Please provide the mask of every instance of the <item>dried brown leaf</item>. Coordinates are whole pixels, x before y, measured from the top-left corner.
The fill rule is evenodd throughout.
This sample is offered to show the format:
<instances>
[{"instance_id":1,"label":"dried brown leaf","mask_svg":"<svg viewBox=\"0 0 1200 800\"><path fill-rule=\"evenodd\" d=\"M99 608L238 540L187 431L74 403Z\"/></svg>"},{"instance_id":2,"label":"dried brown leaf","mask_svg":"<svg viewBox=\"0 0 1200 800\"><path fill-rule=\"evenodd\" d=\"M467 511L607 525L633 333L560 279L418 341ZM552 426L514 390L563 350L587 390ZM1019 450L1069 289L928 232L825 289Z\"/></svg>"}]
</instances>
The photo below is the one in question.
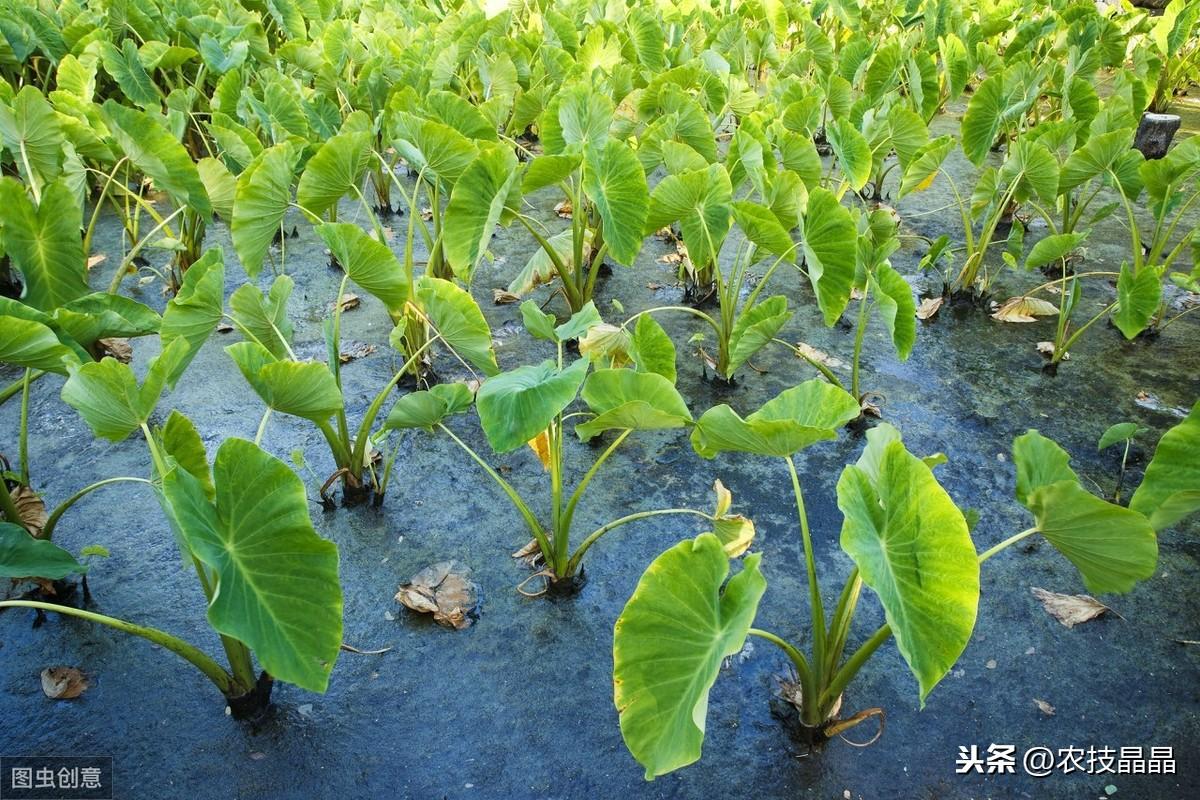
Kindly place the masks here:
<instances>
[{"instance_id":1,"label":"dried brown leaf","mask_svg":"<svg viewBox=\"0 0 1200 800\"><path fill-rule=\"evenodd\" d=\"M573 209L570 201L565 199L555 204L554 211L559 218L567 219L571 219L573 214Z\"/></svg>"},{"instance_id":2,"label":"dried brown leaf","mask_svg":"<svg viewBox=\"0 0 1200 800\"><path fill-rule=\"evenodd\" d=\"M337 304L341 311L345 312L358 307L361 303L361 300L358 295L351 293L344 293L339 299Z\"/></svg>"},{"instance_id":3,"label":"dried brown leaf","mask_svg":"<svg viewBox=\"0 0 1200 800\"><path fill-rule=\"evenodd\" d=\"M478 600L478 587L469 579L470 570L467 566L455 560L434 563L415 574L409 582L401 586L395 599L410 609L423 613L431 613L435 621L442 625L460 630L470 626Z\"/></svg>"},{"instance_id":4,"label":"dried brown leaf","mask_svg":"<svg viewBox=\"0 0 1200 800\"><path fill-rule=\"evenodd\" d=\"M73 699L78 697L89 688L89 684L84 673L73 667L59 666L45 668L41 673L41 683L42 689L46 696L52 699Z\"/></svg>"},{"instance_id":5,"label":"dried brown leaf","mask_svg":"<svg viewBox=\"0 0 1200 800\"><path fill-rule=\"evenodd\" d=\"M376 346L371 344L360 342L353 342L346 350L339 352L339 361L343 364L368 356L376 351Z\"/></svg>"},{"instance_id":6,"label":"dried brown leaf","mask_svg":"<svg viewBox=\"0 0 1200 800\"><path fill-rule=\"evenodd\" d=\"M97 344L101 356L109 356L125 364L130 364L132 360L133 352L128 339L120 338L109 338L107 339L98 339Z\"/></svg>"},{"instance_id":7,"label":"dried brown leaf","mask_svg":"<svg viewBox=\"0 0 1200 800\"><path fill-rule=\"evenodd\" d=\"M921 302L916 310L916 316L918 320L926 321L935 317L945 301L945 297L940 296L924 298Z\"/></svg>"},{"instance_id":8,"label":"dried brown leaf","mask_svg":"<svg viewBox=\"0 0 1200 800\"><path fill-rule=\"evenodd\" d=\"M517 303L521 300L520 296L501 288L493 288L493 302L497 305L501 305Z\"/></svg>"},{"instance_id":9,"label":"dried brown leaf","mask_svg":"<svg viewBox=\"0 0 1200 800\"><path fill-rule=\"evenodd\" d=\"M104 254L96 254L88 257L86 264L86 269L89 270L102 263L106 260L107 256Z\"/></svg>"},{"instance_id":10,"label":"dried brown leaf","mask_svg":"<svg viewBox=\"0 0 1200 800\"><path fill-rule=\"evenodd\" d=\"M1055 593L1038 587L1031 587L1031 593L1055 619L1068 628L1094 619L1112 610L1089 595L1068 595Z\"/></svg>"},{"instance_id":11,"label":"dried brown leaf","mask_svg":"<svg viewBox=\"0 0 1200 800\"><path fill-rule=\"evenodd\" d=\"M11 496L19 516L19 522L35 538L41 538L44 527L47 521L47 516L44 502L40 496L29 487L21 485L12 492Z\"/></svg>"},{"instance_id":12,"label":"dried brown leaf","mask_svg":"<svg viewBox=\"0 0 1200 800\"><path fill-rule=\"evenodd\" d=\"M1041 712L1048 716L1054 716L1056 710L1054 706L1045 700L1034 698L1033 702Z\"/></svg>"},{"instance_id":13,"label":"dried brown leaf","mask_svg":"<svg viewBox=\"0 0 1200 800\"><path fill-rule=\"evenodd\" d=\"M1051 341L1041 341L1036 344L1036 348L1039 353L1046 358L1052 358L1055 352L1055 343ZM1064 354L1061 360L1070 360L1071 357L1069 352Z\"/></svg>"},{"instance_id":14,"label":"dried brown leaf","mask_svg":"<svg viewBox=\"0 0 1200 800\"><path fill-rule=\"evenodd\" d=\"M823 351L809 345L803 342L797 342L795 353L799 357L819 363L831 369L840 370L847 368L847 364L843 361Z\"/></svg>"}]
</instances>

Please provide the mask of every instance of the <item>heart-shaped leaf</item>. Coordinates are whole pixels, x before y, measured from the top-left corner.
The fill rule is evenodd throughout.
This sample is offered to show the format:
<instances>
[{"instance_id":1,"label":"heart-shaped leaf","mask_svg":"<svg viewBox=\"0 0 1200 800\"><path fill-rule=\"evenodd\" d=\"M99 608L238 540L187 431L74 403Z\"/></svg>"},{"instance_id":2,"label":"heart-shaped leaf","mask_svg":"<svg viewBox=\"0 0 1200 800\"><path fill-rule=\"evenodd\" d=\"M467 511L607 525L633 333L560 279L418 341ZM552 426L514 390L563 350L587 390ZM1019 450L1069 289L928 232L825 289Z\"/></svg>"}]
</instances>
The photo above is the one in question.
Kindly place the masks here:
<instances>
[{"instance_id":1,"label":"heart-shaped leaf","mask_svg":"<svg viewBox=\"0 0 1200 800\"><path fill-rule=\"evenodd\" d=\"M581 358L560 371L552 361L522 367L487 379L477 393L476 404L482 428L493 449L498 453L505 453L521 447L544 431L561 411L574 400L587 373L589 364L588 358Z\"/></svg>"},{"instance_id":2,"label":"heart-shaped leaf","mask_svg":"<svg viewBox=\"0 0 1200 800\"><path fill-rule=\"evenodd\" d=\"M576 426L576 434L585 442L607 430L652 430L685 427L692 422L691 414L675 386L663 376L650 372L639 372L629 369L600 369L593 372L584 383L581 396L595 416L591 420Z\"/></svg>"}]
</instances>

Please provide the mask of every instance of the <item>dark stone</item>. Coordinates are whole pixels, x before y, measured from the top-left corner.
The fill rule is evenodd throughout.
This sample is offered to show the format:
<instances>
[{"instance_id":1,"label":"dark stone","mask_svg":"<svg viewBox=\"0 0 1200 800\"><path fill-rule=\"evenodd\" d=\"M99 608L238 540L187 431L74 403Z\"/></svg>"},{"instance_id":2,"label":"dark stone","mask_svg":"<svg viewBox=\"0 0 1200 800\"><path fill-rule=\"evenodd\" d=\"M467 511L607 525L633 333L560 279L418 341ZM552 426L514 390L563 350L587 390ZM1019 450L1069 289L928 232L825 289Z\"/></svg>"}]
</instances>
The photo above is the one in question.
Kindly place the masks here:
<instances>
[{"instance_id":1,"label":"dark stone","mask_svg":"<svg viewBox=\"0 0 1200 800\"><path fill-rule=\"evenodd\" d=\"M1180 127L1181 119L1178 115L1146 112L1142 117L1135 136L1133 147L1141 152L1147 160L1159 159L1165 156L1175 134Z\"/></svg>"}]
</instances>

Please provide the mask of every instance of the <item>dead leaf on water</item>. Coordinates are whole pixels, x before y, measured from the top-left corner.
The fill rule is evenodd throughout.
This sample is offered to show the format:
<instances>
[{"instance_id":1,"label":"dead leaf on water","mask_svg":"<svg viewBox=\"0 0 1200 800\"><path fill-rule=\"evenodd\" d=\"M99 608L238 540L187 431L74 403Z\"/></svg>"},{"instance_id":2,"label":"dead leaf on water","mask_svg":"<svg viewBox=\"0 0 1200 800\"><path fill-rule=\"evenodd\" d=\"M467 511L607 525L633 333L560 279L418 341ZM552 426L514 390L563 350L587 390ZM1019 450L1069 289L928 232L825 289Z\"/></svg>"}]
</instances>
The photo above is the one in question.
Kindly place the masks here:
<instances>
[{"instance_id":1,"label":"dead leaf on water","mask_svg":"<svg viewBox=\"0 0 1200 800\"><path fill-rule=\"evenodd\" d=\"M76 668L64 666L55 666L44 669L41 673L41 684L44 694L51 699L73 699L78 697L89 688L89 684L83 672Z\"/></svg>"},{"instance_id":2,"label":"dead leaf on water","mask_svg":"<svg viewBox=\"0 0 1200 800\"><path fill-rule=\"evenodd\" d=\"M12 494L12 496L21 525L35 538L41 538L44 527L47 521L47 516L44 502L40 496L29 487L21 485Z\"/></svg>"},{"instance_id":3,"label":"dead leaf on water","mask_svg":"<svg viewBox=\"0 0 1200 800\"><path fill-rule=\"evenodd\" d=\"M939 296L926 298L921 302L916 310L916 318L923 321L931 320L938 313L946 298Z\"/></svg>"},{"instance_id":4,"label":"dead leaf on water","mask_svg":"<svg viewBox=\"0 0 1200 800\"><path fill-rule=\"evenodd\" d=\"M350 344L347 348L339 353L339 359L340 363L345 364L358 359L366 357L376 351L376 346L374 345L362 342L355 342Z\"/></svg>"},{"instance_id":5,"label":"dead leaf on water","mask_svg":"<svg viewBox=\"0 0 1200 800\"><path fill-rule=\"evenodd\" d=\"M341 311L345 312L358 307L362 301L361 300L358 295L351 293L344 293L339 299L337 304Z\"/></svg>"},{"instance_id":6,"label":"dead leaf on water","mask_svg":"<svg viewBox=\"0 0 1200 800\"><path fill-rule=\"evenodd\" d=\"M1042 316L1054 316L1058 314L1058 308L1053 304L1043 299L1025 296L1018 296L1009 299L996 310L990 317L1002 322L1017 323L1032 323Z\"/></svg>"},{"instance_id":7,"label":"dead leaf on water","mask_svg":"<svg viewBox=\"0 0 1200 800\"><path fill-rule=\"evenodd\" d=\"M1036 348L1039 353L1046 358L1053 358L1055 351L1055 343L1051 341L1041 341L1036 344ZM1063 361L1070 360L1071 357L1069 352L1063 354L1062 359Z\"/></svg>"},{"instance_id":8,"label":"dead leaf on water","mask_svg":"<svg viewBox=\"0 0 1200 800\"><path fill-rule=\"evenodd\" d=\"M1038 587L1031 587L1031 593L1055 619L1068 628L1094 619L1112 610L1089 595L1068 595L1055 593Z\"/></svg>"},{"instance_id":9,"label":"dead leaf on water","mask_svg":"<svg viewBox=\"0 0 1200 800\"><path fill-rule=\"evenodd\" d=\"M520 296L501 288L493 288L493 302L497 305L501 305L517 303L521 300Z\"/></svg>"},{"instance_id":10,"label":"dead leaf on water","mask_svg":"<svg viewBox=\"0 0 1200 800\"><path fill-rule=\"evenodd\" d=\"M125 364L131 364L133 352L128 339L120 338L108 338L106 339L99 339L97 343L101 356L109 356Z\"/></svg>"},{"instance_id":11,"label":"dead leaf on water","mask_svg":"<svg viewBox=\"0 0 1200 800\"><path fill-rule=\"evenodd\" d=\"M565 199L555 204L554 211L559 218L568 219L572 219L573 211L572 205L569 200L565 200Z\"/></svg>"},{"instance_id":12,"label":"dead leaf on water","mask_svg":"<svg viewBox=\"0 0 1200 800\"><path fill-rule=\"evenodd\" d=\"M1033 702L1041 712L1048 716L1054 716L1056 710L1054 706L1045 700L1034 698Z\"/></svg>"},{"instance_id":13,"label":"dead leaf on water","mask_svg":"<svg viewBox=\"0 0 1200 800\"><path fill-rule=\"evenodd\" d=\"M542 558L542 554L539 543L536 539L531 539L527 544L511 554L512 558L522 561L528 566L532 568L536 567Z\"/></svg>"},{"instance_id":14,"label":"dead leaf on water","mask_svg":"<svg viewBox=\"0 0 1200 800\"><path fill-rule=\"evenodd\" d=\"M431 207L422 207L420 210L420 215L423 220L428 221L432 220L433 216L433 211Z\"/></svg>"},{"instance_id":15,"label":"dead leaf on water","mask_svg":"<svg viewBox=\"0 0 1200 800\"><path fill-rule=\"evenodd\" d=\"M797 342L795 346L795 352L797 356L812 361L819 363L831 369L842 370L847 369L847 364L843 361L823 351L809 345L803 342Z\"/></svg>"},{"instance_id":16,"label":"dead leaf on water","mask_svg":"<svg viewBox=\"0 0 1200 800\"><path fill-rule=\"evenodd\" d=\"M102 263L106 260L107 256L104 254L96 254L88 257L86 264L86 269L89 270Z\"/></svg>"},{"instance_id":17,"label":"dead leaf on water","mask_svg":"<svg viewBox=\"0 0 1200 800\"><path fill-rule=\"evenodd\" d=\"M431 613L435 621L445 626L461 630L470 626L478 601L478 587L469 579L470 569L456 559L437 563L424 568L414 575L410 581L400 587L395 599L410 609L422 613Z\"/></svg>"}]
</instances>

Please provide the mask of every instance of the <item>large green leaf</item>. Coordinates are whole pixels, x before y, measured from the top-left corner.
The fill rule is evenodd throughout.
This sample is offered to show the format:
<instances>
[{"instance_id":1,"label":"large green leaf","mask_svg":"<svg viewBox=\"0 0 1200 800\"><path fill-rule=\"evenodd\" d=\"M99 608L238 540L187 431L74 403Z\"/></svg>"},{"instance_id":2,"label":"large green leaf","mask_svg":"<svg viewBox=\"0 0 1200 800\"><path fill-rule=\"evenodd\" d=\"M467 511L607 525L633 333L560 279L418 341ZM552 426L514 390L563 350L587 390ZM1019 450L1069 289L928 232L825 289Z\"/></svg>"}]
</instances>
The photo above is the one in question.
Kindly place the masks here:
<instances>
[{"instance_id":1,"label":"large green leaf","mask_svg":"<svg viewBox=\"0 0 1200 800\"><path fill-rule=\"evenodd\" d=\"M157 106L161 103L161 94L140 60L137 47L133 38L125 38L120 49L108 42L102 42L100 48L101 60L105 70L117 83L121 90L131 102L145 109Z\"/></svg>"},{"instance_id":2,"label":"large green leaf","mask_svg":"<svg viewBox=\"0 0 1200 800\"><path fill-rule=\"evenodd\" d=\"M1031 249L1025 261L1025 269L1032 269L1051 264L1057 265L1061 259L1065 257L1077 248L1087 236L1083 233L1068 233L1064 234L1051 234L1038 241Z\"/></svg>"},{"instance_id":3,"label":"large green leaf","mask_svg":"<svg viewBox=\"0 0 1200 800\"><path fill-rule=\"evenodd\" d=\"M291 201L291 184L298 153L290 143L282 143L265 150L259 160L244 171L239 178L230 228L233 244L243 268L252 278L258 275L271 245L278 231Z\"/></svg>"},{"instance_id":4,"label":"large green leaf","mask_svg":"<svg viewBox=\"0 0 1200 800\"><path fill-rule=\"evenodd\" d=\"M829 143L835 154L840 168L853 189L857 191L863 188L870 177L872 169L872 159L871 146L863 135L849 121L837 119L831 122L826 129Z\"/></svg>"},{"instance_id":5,"label":"large green leaf","mask_svg":"<svg viewBox=\"0 0 1200 800\"><path fill-rule=\"evenodd\" d=\"M577 83L562 89L553 97L539 121L539 133L546 153L559 154L565 151L582 151L585 145L603 146L608 137L609 129L612 124L614 111L611 99L593 90L585 84Z\"/></svg>"},{"instance_id":6,"label":"large green leaf","mask_svg":"<svg viewBox=\"0 0 1200 800\"><path fill-rule=\"evenodd\" d=\"M0 363L64 374L68 372L68 364L78 364L79 358L73 350L62 343L52 329L39 322L6 315L0 315Z\"/></svg>"},{"instance_id":7,"label":"large green leaf","mask_svg":"<svg viewBox=\"0 0 1200 800\"><path fill-rule=\"evenodd\" d=\"M470 140L452 127L405 113L396 114L397 128L394 143L397 151L408 161L410 169L423 173L424 179L432 183L441 183L448 192L477 155L477 148Z\"/></svg>"},{"instance_id":8,"label":"large green leaf","mask_svg":"<svg viewBox=\"0 0 1200 800\"><path fill-rule=\"evenodd\" d=\"M342 197L360 184L363 174L371 159L372 134L368 131L349 131L335 135L324 142L308 161L297 185L297 204L319 217L335 206Z\"/></svg>"},{"instance_id":9,"label":"large green leaf","mask_svg":"<svg viewBox=\"0 0 1200 800\"><path fill-rule=\"evenodd\" d=\"M382 301L391 313L400 313L409 298L409 286L404 270L396 256L389 247L354 224L348 223L322 223L316 230L351 280Z\"/></svg>"},{"instance_id":10,"label":"large green leaf","mask_svg":"<svg viewBox=\"0 0 1200 800\"><path fill-rule=\"evenodd\" d=\"M701 457L712 458L724 451L746 452L758 455L786 457L817 442L836 438L836 431L860 414L860 405L852 396L840 388L821 380L813 379L782 392L744 420L727 405L722 404L709 409L698 420L691 436L693 447Z\"/></svg>"},{"instance_id":11,"label":"large green leaf","mask_svg":"<svg viewBox=\"0 0 1200 800\"><path fill-rule=\"evenodd\" d=\"M227 439L218 451L214 465L215 503L209 501L200 482L189 472L177 467L163 478L164 508L183 544L214 573L215 584L208 619L217 631L244 643L253 650L264 670L274 677L313 691L324 691L342 642L342 595L338 579L338 557L336 545L317 536L309 516L307 495L302 481L283 463L247 440Z\"/></svg>"},{"instance_id":12,"label":"large green leaf","mask_svg":"<svg viewBox=\"0 0 1200 800\"><path fill-rule=\"evenodd\" d=\"M871 454L872 470L864 469L862 465L846 466L837 485L838 504L844 517L840 543L857 565L863 580L879 597L899 650L919 683L922 707L928 694L953 666L969 642L975 621L979 595L979 564L964 516L922 460L908 452L893 431L868 431L868 443L883 451Z\"/></svg>"},{"instance_id":13,"label":"large green leaf","mask_svg":"<svg viewBox=\"0 0 1200 800\"><path fill-rule=\"evenodd\" d=\"M621 264L631 266L642 248L643 230L649 210L649 193L644 172L635 154L627 145L614 139L608 139L601 145L589 145L584 150L583 188L601 219L604 240L612 259Z\"/></svg>"},{"instance_id":14,"label":"large green leaf","mask_svg":"<svg viewBox=\"0 0 1200 800\"><path fill-rule=\"evenodd\" d=\"M943 163L953 148L953 139L948 136L943 136L931 141L914 154L904 169L898 194L901 198L915 191L922 191L930 186L940 170Z\"/></svg>"},{"instance_id":15,"label":"large green leaf","mask_svg":"<svg viewBox=\"0 0 1200 800\"><path fill-rule=\"evenodd\" d=\"M237 365L248 382L268 407L276 411L308 419L319 424L326 422L332 415L343 407L343 397L334 377L325 363L309 361L278 360L260 345L253 342L241 342L225 347L226 351Z\"/></svg>"},{"instance_id":16,"label":"large green leaf","mask_svg":"<svg viewBox=\"0 0 1200 800\"><path fill-rule=\"evenodd\" d=\"M1109 503L1085 490L1076 480L1064 480L1036 488L1029 496L1027 505L1035 517L1038 529L1081 573L1086 587L1093 593L1127 592L1139 581L1153 576L1157 560L1157 539L1154 528L1142 513Z\"/></svg>"},{"instance_id":17,"label":"large green leaf","mask_svg":"<svg viewBox=\"0 0 1200 800\"><path fill-rule=\"evenodd\" d=\"M41 186L56 179L62 171L64 137L62 127L54 110L36 87L27 84L12 100L11 105L0 102L0 144L7 148L18 171L27 184Z\"/></svg>"},{"instance_id":18,"label":"large green leaf","mask_svg":"<svg viewBox=\"0 0 1200 800\"><path fill-rule=\"evenodd\" d=\"M73 573L85 574L88 568L81 564L66 550L48 540L36 539L20 526L7 522L0 522L0 578L14 579L34 577L57 581Z\"/></svg>"},{"instance_id":19,"label":"large green leaf","mask_svg":"<svg viewBox=\"0 0 1200 800\"><path fill-rule=\"evenodd\" d=\"M801 228L801 235L806 268L827 326L833 326L849 303L851 286L855 276L857 230L850 212L840 204L833 193L817 186L810 193Z\"/></svg>"},{"instance_id":20,"label":"large green leaf","mask_svg":"<svg viewBox=\"0 0 1200 800\"><path fill-rule=\"evenodd\" d=\"M418 428L430 430L449 416L462 412L469 408L474 399L471 390L463 383L437 384L426 391L412 392L400 398L395 404L387 417L385 427L389 429L403 429Z\"/></svg>"},{"instance_id":21,"label":"large green leaf","mask_svg":"<svg viewBox=\"0 0 1200 800\"><path fill-rule=\"evenodd\" d=\"M1012 447L1013 460L1016 470L1016 498L1022 504L1028 506L1030 496L1037 488L1065 480L1079 481L1077 475L1069 465L1070 455L1056 443L1035 430L1029 430L1024 434L1015 438Z\"/></svg>"},{"instance_id":22,"label":"large green leaf","mask_svg":"<svg viewBox=\"0 0 1200 800\"><path fill-rule=\"evenodd\" d=\"M62 400L77 410L96 435L117 443L148 421L162 393L168 375L187 351L187 343L181 339L168 344L161 353L150 362L145 380L139 385L132 369L127 365L108 356L98 362L87 362L69 369L70 374L61 391Z\"/></svg>"},{"instance_id":23,"label":"large green leaf","mask_svg":"<svg viewBox=\"0 0 1200 800\"><path fill-rule=\"evenodd\" d=\"M490 329L477 303L469 293L452 282L423 275L417 282L416 293L422 308L446 344L460 356L489 376L499 373Z\"/></svg>"},{"instance_id":24,"label":"large green leaf","mask_svg":"<svg viewBox=\"0 0 1200 800\"><path fill-rule=\"evenodd\" d=\"M279 275L274 279L268 293L264 294L255 286L247 283L240 287L230 296L230 307L233 318L243 333L247 334L278 358L286 358L289 354L289 347L293 333L293 327L287 315L287 303L295 283L288 275Z\"/></svg>"},{"instance_id":25,"label":"large green leaf","mask_svg":"<svg viewBox=\"0 0 1200 800\"><path fill-rule=\"evenodd\" d=\"M1161 299L1161 281L1157 270L1148 265L1136 271L1127 262L1122 264L1117 283L1117 305L1112 312L1112 321L1127 339L1132 339L1145 330L1159 310Z\"/></svg>"},{"instance_id":26,"label":"large green leaf","mask_svg":"<svg viewBox=\"0 0 1200 800\"><path fill-rule=\"evenodd\" d=\"M674 384L677 376L676 361L676 350L673 343L661 325L648 314L644 314L639 317L630 338L629 355L639 371L658 373Z\"/></svg>"},{"instance_id":27,"label":"large green leaf","mask_svg":"<svg viewBox=\"0 0 1200 800\"><path fill-rule=\"evenodd\" d=\"M788 309L786 296L776 295L743 310L737 315L729 340L729 360L726 378L732 378L735 371L775 338L780 330L792 316L792 312Z\"/></svg>"},{"instance_id":28,"label":"large green leaf","mask_svg":"<svg viewBox=\"0 0 1200 800\"><path fill-rule=\"evenodd\" d=\"M685 244L692 262L700 268L715 262L721 247L732 226L732 187L728 174L721 165L714 164L702 171L687 172L668 176L658 183L651 194L649 214L646 223L646 233L652 233L674 222L679 221Z\"/></svg>"},{"instance_id":29,"label":"large green leaf","mask_svg":"<svg viewBox=\"0 0 1200 800\"><path fill-rule=\"evenodd\" d=\"M776 256L789 256L796 248L787 230L770 208L751 201L737 200L732 203L732 211L734 219L749 240L764 251Z\"/></svg>"},{"instance_id":30,"label":"large green leaf","mask_svg":"<svg viewBox=\"0 0 1200 800\"><path fill-rule=\"evenodd\" d=\"M1160 440L1141 483L1130 500L1130 508L1145 515L1157 531L1173 525L1200 508L1200 459L1196 458L1200 450L1200 402L1197 402L1184 420L1166 432Z\"/></svg>"},{"instance_id":31,"label":"large green leaf","mask_svg":"<svg viewBox=\"0 0 1200 800\"><path fill-rule=\"evenodd\" d=\"M510 192L519 174L516 157L508 147L489 147L481 152L468 166L455 184L445 214L443 232L443 247L446 258L458 278L468 285L492 238L496 224L500 221Z\"/></svg>"},{"instance_id":32,"label":"large green leaf","mask_svg":"<svg viewBox=\"0 0 1200 800\"><path fill-rule=\"evenodd\" d=\"M498 453L505 453L521 447L544 431L561 411L574 400L587 373L589 361L583 357L560 371L552 361L522 367L487 379L476 394L476 405L483 430L493 449Z\"/></svg>"},{"instance_id":33,"label":"large green leaf","mask_svg":"<svg viewBox=\"0 0 1200 800\"><path fill-rule=\"evenodd\" d=\"M154 182L155 186L164 191L181 207L187 206L200 215L212 214L212 207L195 163L181 143L162 125L146 113L120 104L111 98L103 106L104 118L114 140L133 165Z\"/></svg>"},{"instance_id":34,"label":"large green leaf","mask_svg":"<svg viewBox=\"0 0 1200 800\"><path fill-rule=\"evenodd\" d=\"M206 495L211 501L215 496L215 489L204 443L197 429L190 419L177 410L172 410L163 426L158 432L158 439L164 454L175 460L176 464L193 475L202 486Z\"/></svg>"},{"instance_id":35,"label":"large green leaf","mask_svg":"<svg viewBox=\"0 0 1200 800\"><path fill-rule=\"evenodd\" d=\"M901 274L885 262L877 267L873 277L873 288L881 316L889 332L898 357L902 361L907 360L916 341L916 307L911 287Z\"/></svg>"},{"instance_id":36,"label":"large green leaf","mask_svg":"<svg viewBox=\"0 0 1200 800\"><path fill-rule=\"evenodd\" d=\"M0 178L0 205L5 211L0 217L0 228L4 249L25 284L22 301L38 310L49 312L87 293L86 272L80 232L82 228L82 210L77 203L72 189L63 181L47 184L42 191L40 204L35 206L22 185L13 178Z\"/></svg>"},{"instance_id":37,"label":"large green leaf","mask_svg":"<svg viewBox=\"0 0 1200 800\"><path fill-rule=\"evenodd\" d=\"M976 89L968 103L966 112L962 119L960 132L964 154L978 167L982 164L1001 129L1005 98L1004 74L995 74L984 80Z\"/></svg>"},{"instance_id":38,"label":"large green leaf","mask_svg":"<svg viewBox=\"0 0 1200 800\"><path fill-rule=\"evenodd\" d=\"M576 432L582 441L587 441L607 430L652 430L685 427L692 422L691 414L679 393L670 380L654 372L639 372L629 369L598 369L589 376L583 386L581 397L596 417L576 426Z\"/></svg>"},{"instance_id":39,"label":"large green leaf","mask_svg":"<svg viewBox=\"0 0 1200 800\"><path fill-rule=\"evenodd\" d=\"M725 584L730 561L716 535L705 533L693 540L682 541L653 560L618 619L614 629L614 695L624 741L635 758L644 766L647 780L695 762L700 758L708 707L708 694L719 674L723 660L741 651L767 584L759 569L761 554L746 556L742 570Z\"/></svg>"},{"instance_id":40,"label":"large green leaf","mask_svg":"<svg viewBox=\"0 0 1200 800\"><path fill-rule=\"evenodd\" d=\"M162 343L166 346L176 339L187 341L187 355L179 361L168 377L168 385L173 386L209 337L223 315L224 289L224 272L223 249L211 248L185 272L183 284L167 306L162 319L161 334Z\"/></svg>"}]
</instances>

